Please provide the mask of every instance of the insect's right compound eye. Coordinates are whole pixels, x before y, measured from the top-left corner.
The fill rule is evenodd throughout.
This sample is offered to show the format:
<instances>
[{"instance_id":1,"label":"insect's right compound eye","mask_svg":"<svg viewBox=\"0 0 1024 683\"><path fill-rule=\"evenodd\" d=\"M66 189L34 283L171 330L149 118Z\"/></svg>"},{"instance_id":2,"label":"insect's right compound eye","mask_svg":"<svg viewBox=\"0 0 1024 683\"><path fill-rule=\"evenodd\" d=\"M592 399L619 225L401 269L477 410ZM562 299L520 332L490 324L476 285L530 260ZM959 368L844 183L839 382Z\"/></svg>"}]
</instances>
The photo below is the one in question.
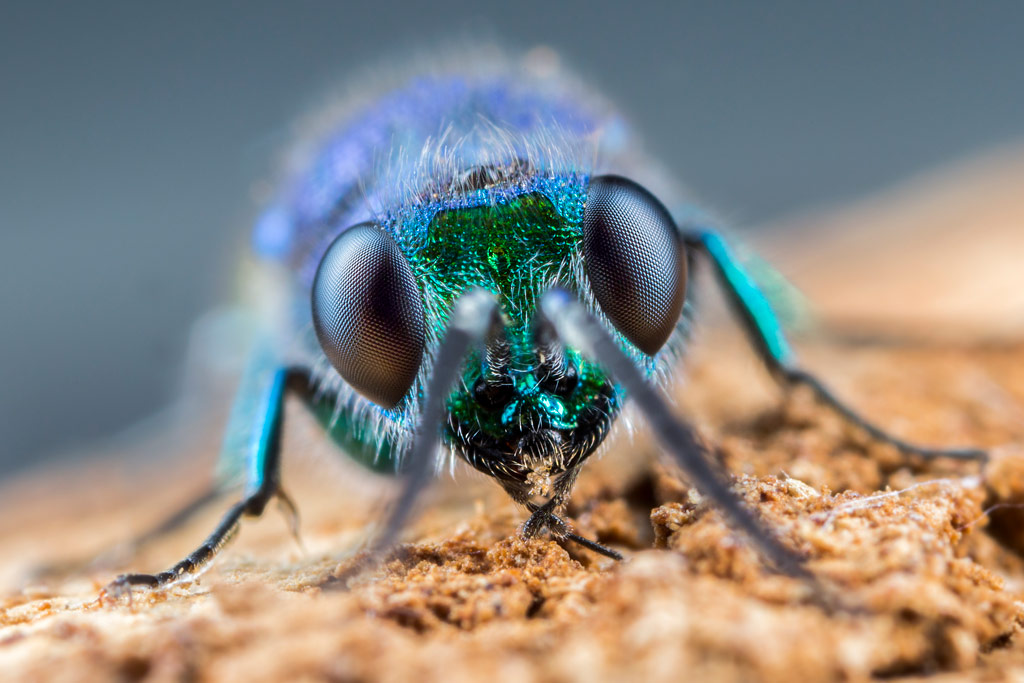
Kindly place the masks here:
<instances>
[{"instance_id":1,"label":"insect's right compound eye","mask_svg":"<svg viewBox=\"0 0 1024 683\"><path fill-rule=\"evenodd\" d=\"M312 288L312 314L315 331L326 356L345 381L366 398L385 408L395 407L411 388L419 369L425 344L423 304L410 265L391 236L374 223L363 223L347 229L329 247L319 265Z\"/></svg>"}]
</instances>

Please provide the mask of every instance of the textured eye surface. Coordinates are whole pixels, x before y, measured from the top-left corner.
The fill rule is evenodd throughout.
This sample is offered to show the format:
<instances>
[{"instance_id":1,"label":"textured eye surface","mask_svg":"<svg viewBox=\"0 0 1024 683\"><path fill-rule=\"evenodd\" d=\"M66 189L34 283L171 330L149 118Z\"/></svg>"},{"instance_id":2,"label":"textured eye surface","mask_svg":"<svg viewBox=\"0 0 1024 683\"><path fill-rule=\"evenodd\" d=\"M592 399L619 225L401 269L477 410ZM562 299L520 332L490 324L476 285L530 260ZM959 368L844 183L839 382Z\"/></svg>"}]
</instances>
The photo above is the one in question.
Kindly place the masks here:
<instances>
[{"instance_id":1,"label":"textured eye surface","mask_svg":"<svg viewBox=\"0 0 1024 683\"><path fill-rule=\"evenodd\" d=\"M312 288L312 311L315 330L325 354L344 380L369 400L387 408L397 405L412 385L420 366L424 345L424 314L422 302L411 268L395 242L388 234L371 222L350 227L331 244L319 265Z\"/></svg>"},{"instance_id":2,"label":"textured eye surface","mask_svg":"<svg viewBox=\"0 0 1024 683\"><path fill-rule=\"evenodd\" d=\"M619 331L640 350L649 355L656 353L668 339L680 318L685 298L686 284L686 262L684 246L673 220L664 205L644 188L625 178L608 175L593 178L590 182L582 221L584 266L595 297L602 310Z\"/></svg>"}]
</instances>

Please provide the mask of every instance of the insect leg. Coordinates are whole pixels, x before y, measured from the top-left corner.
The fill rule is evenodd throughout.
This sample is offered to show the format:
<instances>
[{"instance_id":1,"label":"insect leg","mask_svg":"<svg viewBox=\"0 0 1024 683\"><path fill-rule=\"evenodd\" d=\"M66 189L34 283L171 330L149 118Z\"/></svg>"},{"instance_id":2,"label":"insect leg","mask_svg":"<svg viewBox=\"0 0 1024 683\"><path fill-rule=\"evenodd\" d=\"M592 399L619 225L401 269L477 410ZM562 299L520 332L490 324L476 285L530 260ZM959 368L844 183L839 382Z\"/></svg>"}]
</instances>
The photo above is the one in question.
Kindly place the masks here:
<instances>
[{"instance_id":1,"label":"insect leg","mask_svg":"<svg viewBox=\"0 0 1024 683\"><path fill-rule=\"evenodd\" d=\"M430 379L427 385L421 417L402 473L401 490L383 532L374 545L375 553L392 546L413 509L418 496L430 477L440 439L440 430L445 422L446 402L452 386L458 378L464 358L473 345L482 343L486 337L503 324L493 295L482 289L476 289L461 296L455 303L446 332L440 343Z\"/></svg>"},{"instance_id":2,"label":"insect leg","mask_svg":"<svg viewBox=\"0 0 1024 683\"><path fill-rule=\"evenodd\" d=\"M34 566L29 570L28 575L34 580L44 580L89 571L107 569L120 566L136 555L140 548L149 543L184 526L193 516L217 499L223 492L219 485L214 484L209 486L178 509L153 526L125 542L120 543L98 554L83 558L78 558L48 562Z\"/></svg>"},{"instance_id":3,"label":"insect leg","mask_svg":"<svg viewBox=\"0 0 1024 683\"><path fill-rule=\"evenodd\" d=\"M280 487L280 450L284 413L284 398L287 391L306 391L309 385L309 374L301 368L280 368L273 372L262 400L262 409L257 415L256 432L249 441L250 476L243 498L227 511L216 528L199 547L168 570L157 574L132 573L120 575L104 589L103 594L117 596L130 591L132 586L160 587L196 577L206 569L213 558L237 533L242 517L259 517L271 499L278 498L289 517L293 533L297 532L297 516L294 504Z\"/></svg>"},{"instance_id":4,"label":"insect leg","mask_svg":"<svg viewBox=\"0 0 1024 683\"><path fill-rule=\"evenodd\" d=\"M596 319L566 290L555 288L541 299L540 310L567 344L594 358L619 382L648 418L658 439L700 491L717 504L727 517L748 536L762 554L776 569L793 576L809 576L799 555L782 544L737 497L726 482L725 475L712 465L696 438L691 427L683 420L675 416L653 386L648 383L641 372Z\"/></svg>"},{"instance_id":5,"label":"insect leg","mask_svg":"<svg viewBox=\"0 0 1024 683\"><path fill-rule=\"evenodd\" d=\"M561 496L556 496L542 504L531 503L526 506L532 511L530 518L523 524L522 535L526 538L534 537L542 530L546 528L557 538L570 540L594 552L619 561L625 559L621 553L598 542L577 534L568 523L554 512L560 505Z\"/></svg>"},{"instance_id":6,"label":"insect leg","mask_svg":"<svg viewBox=\"0 0 1024 683\"><path fill-rule=\"evenodd\" d=\"M891 444L903 453L929 458L945 457L966 460L986 460L988 455L984 450L971 448L932 448L911 443L889 433L868 420L844 402L816 377L799 366L795 355L786 338L781 324L767 298L722 237L714 231L692 231L683 234L686 245L704 254L710 261L728 299L747 332L751 342L767 367L780 382L790 387L801 385L809 387L820 401L879 442Z\"/></svg>"}]
</instances>

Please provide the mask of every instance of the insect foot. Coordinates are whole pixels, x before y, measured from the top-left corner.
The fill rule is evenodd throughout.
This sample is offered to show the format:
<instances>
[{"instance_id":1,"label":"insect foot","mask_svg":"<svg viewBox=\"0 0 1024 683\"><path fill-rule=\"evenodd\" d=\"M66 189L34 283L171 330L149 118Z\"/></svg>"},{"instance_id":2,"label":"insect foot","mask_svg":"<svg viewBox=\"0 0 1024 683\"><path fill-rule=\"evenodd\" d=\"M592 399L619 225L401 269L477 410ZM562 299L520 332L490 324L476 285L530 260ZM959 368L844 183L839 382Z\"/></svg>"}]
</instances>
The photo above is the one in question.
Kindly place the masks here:
<instances>
[{"instance_id":1,"label":"insect foot","mask_svg":"<svg viewBox=\"0 0 1024 683\"><path fill-rule=\"evenodd\" d=\"M555 538L570 540L594 552L619 561L624 559L622 554L602 544L579 535L574 532L568 523L555 514L553 510L557 509L556 500L552 499L535 509L528 520L524 523L521 533L524 538L534 538L546 528Z\"/></svg>"}]
</instances>

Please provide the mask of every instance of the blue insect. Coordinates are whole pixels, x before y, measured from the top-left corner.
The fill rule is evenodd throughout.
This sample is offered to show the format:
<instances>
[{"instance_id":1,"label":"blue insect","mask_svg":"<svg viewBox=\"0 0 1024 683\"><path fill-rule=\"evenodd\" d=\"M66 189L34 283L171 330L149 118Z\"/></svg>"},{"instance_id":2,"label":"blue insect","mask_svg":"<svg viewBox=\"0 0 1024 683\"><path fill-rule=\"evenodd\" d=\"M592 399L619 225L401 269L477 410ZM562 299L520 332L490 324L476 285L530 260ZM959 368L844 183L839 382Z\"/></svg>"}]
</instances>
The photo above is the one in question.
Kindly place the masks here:
<instances>
[{"instance_id":1,"label":"blue insect","mask_svg":"<svg viewBox=\"0 0 1024 683\"><path fill-rule=\"evenodd\" d=\"M296 169L256 226L253 249L279 295L266 302L268 328L245 373L223 445L224 472L242 472L246 490L202 545L166 572L120 575L106 590L117 595L137 586L159 587L197 576L235 533L244 517L258 516L275 497L295 511L281 484L280 468L285 396L295 394L314 412L343 451L370 466L399 472L404 484L376 548L392 544L434 468L439 448L489 476L530 513L520 532L527 537L546 532L616 559L620 552L577 534L561 516L580 470L611 429L627 400L637 404L661 443L695 485L754 543L771 566L793 574L804 574L800 556L777 540L731 492L725 475L706 457L687 422L671 413L660 392L683 354L693 310L687 283L695 266L710 265L767 369L785 386L806 385L825 403L879 440L921 457L985 458L983 451L929 449L907 443L868 423L800 367L764 292L713 224L679 196L642 151L620 115L605 100L566 74L542 64L483 59L398 80L340 113L297 157ZM226 489L233 477L222 476L214 490Z\"/></svg>"}]
</instances>

